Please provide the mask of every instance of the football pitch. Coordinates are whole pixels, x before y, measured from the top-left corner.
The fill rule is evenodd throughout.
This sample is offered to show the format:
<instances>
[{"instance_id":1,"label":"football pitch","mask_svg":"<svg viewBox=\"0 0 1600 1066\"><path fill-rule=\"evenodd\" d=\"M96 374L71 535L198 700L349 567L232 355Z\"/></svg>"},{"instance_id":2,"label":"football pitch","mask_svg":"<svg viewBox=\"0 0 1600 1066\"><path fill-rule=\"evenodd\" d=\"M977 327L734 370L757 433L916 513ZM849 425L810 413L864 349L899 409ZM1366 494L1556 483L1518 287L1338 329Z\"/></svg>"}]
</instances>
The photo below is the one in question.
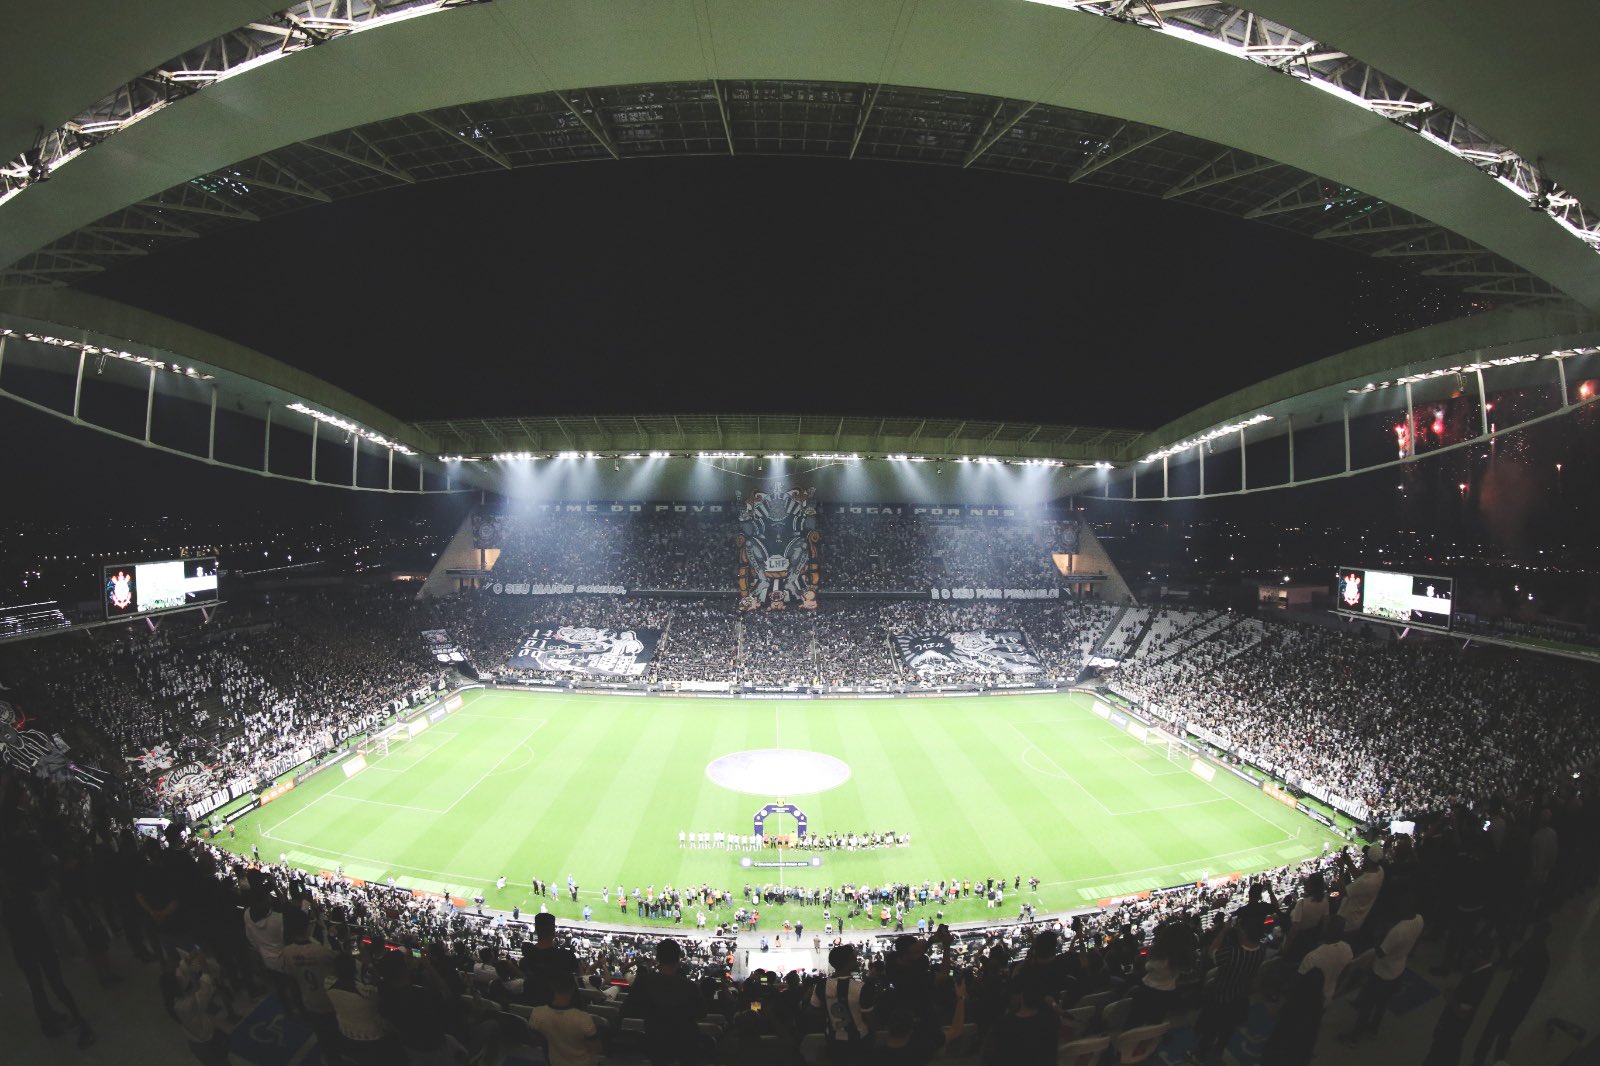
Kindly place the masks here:
<instances>
[{"instance_id":1,"label":"football pitch","mask_svg":"<svg viewBox=\"0 0 1600 1066\"><path fill-rule=\"evenodd\" d=\"M597 920L668 926L619 912L614 891L709 884L731 890L738 907L746 884L825 886L1004 878L1005 902L999 913L974 897L943 908L946 921L1014 918L1025 901L1044 911L1074 910L1101 900L1235 872L1249 873L1310 857L1341 838L1223 770L1207 782L1160 745L1141 742L1092 712L1093 698L1081 693L934 699L778 700L692 699L473 690L462 707L351 776L332 768L237 821L238 839L217 838L223 846L316 871L342 869L347 876L484 900L490 908L538 910L532 878L555 884L558 898L543 901L560 917L575 920L587 904ZM892 831L910 836L909 844L868 851L680 847L679 832L751 834L756 811L780 800L802 808L812 834ZM725 760L746 771L744 779L718 784L709 767L723 756L775 750L771 763ZM788 916L822 926L812 908L762 907L763 928ZM741 862L810 861L816 855L821 865L752 869ZM773 815L766 831L794 832L787 815ZM577 904L565 892L569 875L580 886ZM768 784L790 792L762 794Z\"/></svg>"}]
</instances>

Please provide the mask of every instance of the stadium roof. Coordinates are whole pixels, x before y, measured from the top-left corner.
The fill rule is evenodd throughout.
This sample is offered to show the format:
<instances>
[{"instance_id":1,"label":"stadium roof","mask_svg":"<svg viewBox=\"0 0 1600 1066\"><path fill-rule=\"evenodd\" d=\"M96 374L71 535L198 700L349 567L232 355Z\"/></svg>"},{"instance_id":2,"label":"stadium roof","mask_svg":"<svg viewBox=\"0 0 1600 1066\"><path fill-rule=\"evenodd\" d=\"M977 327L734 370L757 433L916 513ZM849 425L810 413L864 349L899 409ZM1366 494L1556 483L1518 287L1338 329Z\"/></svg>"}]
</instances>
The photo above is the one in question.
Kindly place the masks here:
<instances>
[{"instance_id":1,"label":"stadium roof","mask_svg":"<svg viewBox=\"0 0 1600 1066\"><path fill-rule=\"evenodd\" d=\"M1600 13L1576 0L1541 5L1536 19L1484 2L1446 4L1262 0L1249 10L1203 0L923 0L813 0L809 3L649 0L605 5L587 0L314 0L283 11L249 0L190 0L149 7L87 0L67 20L46 4L11 12L0 78L0 234L0 286L56 285L206 233L324 201L433 178L554 162L645 159L670 154L767 153L930 162L1085 182L1187 202L1345 245L1502 300L1569 297L1600 311L1600 227L1580 195L1600 186L1582 42L1595 40Z\"/></svg>"},{"instance_id":2,"label":"stadium roof","mask_svg":"<svg viewBox=\"0 0 1600 1066\"><path fill-rule=\"evenodd\" d=\"M0 198L0 335L7 375L66 377L70 406L5 390L9 398L91 425L78 403L87 390L121 384L144 417L112 433L176 451L156 433L167 394L248 417L275 412L280 429L342 429L351 445L351 486L395 489L394 458L492 487L497 468L532 455L789 453L1131 467L1283 436L1289 428L1408 408L1444 387L1541 388L1558 397L1550 417L1594 401L1567 386L1593 375L1600 332L1600 203L1600 105L1585 84L1600 8L1577 0L1550 0L1535 13L1487 0L1252 0L1249 9L1210 0L694 0L310 0L282 10L269 0L171 0L158 6L82 0L68 19L45 4L10 11L0 54ZM58 286L121 262L297 208L426 180L556 162L640 160L676 154L769 154L923 162L1088 183L1188 203L1352 248L1524 309L1483 315L1379 342L1308 366L1286 345L1283 372L1150 432L959 420L738 414L401 420L298 369L182 325ZM389 457L388 483L358 484L364 447Z\"/></svg>"},{"instance_id":3,"label":"stadium roof","mask_svg":"<svg viewBox=\"0 0 1600 1066\"><path fill-rule=\"evenodd\" d=\"M735 463L781 456L834 463L857 460L974 462L1057 468L1059 493L1106 485L1157 460L1181 462L1371 415L1384 417L1466 391L1487 399L1508 389L1547 393L1536 418L1558 417L1597 402L1595 391L1579 385L1600 377L1600 316L1555 305L1487 313L1392 337L1281 373L1150 431L929 418L799 415L531 416L406 422L329 383L257 352L176 322L69 288L38 288L0 294L0 396L95 429L205 461L283 477L271 467L272 443L285 433L330 434L328 447L349 446L347 487L399 491L467 484L503 491L512 467L546 460L684 458ZM249 463L230 462L214 452L216 411L263 424L265 454ZM188 448L165 443L156 414L178 418L185 404L203 427L209 406L212 441L202 433ZM79 411L86 380L128 415L115 427ZM1464 432L1449 447L1462 447L1515 427L1493 428L1484 415L1480 433ZM1350 464L1348 443L1342 476L1373 467ZM387 459L387 470L370 464L374 454ZM364 449L368 475L358 479Z\"/></svg>"}]
</instances>

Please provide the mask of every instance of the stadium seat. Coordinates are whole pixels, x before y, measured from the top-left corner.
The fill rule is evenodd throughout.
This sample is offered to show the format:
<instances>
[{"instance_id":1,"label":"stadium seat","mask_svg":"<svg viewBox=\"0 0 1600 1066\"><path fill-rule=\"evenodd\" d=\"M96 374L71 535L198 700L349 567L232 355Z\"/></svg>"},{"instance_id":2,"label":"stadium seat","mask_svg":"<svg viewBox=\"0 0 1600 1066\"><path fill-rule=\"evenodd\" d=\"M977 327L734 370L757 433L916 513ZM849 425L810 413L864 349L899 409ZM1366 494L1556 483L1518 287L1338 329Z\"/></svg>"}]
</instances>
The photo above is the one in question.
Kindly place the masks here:
<instances>
[{"instance_id":1,"label":"stadium seat","mask_svg":"<svg viewBox=\"0 0 1600 1066\"><path fill-rule=\"evenodd\" d=\"M1082 997L1078 1002L1077 1007L1091 1007L1097 1010L1112 1002L1116 998L1116 993L1110 990Z\"/></svg>"},{"instance_id":2,"label":"stadium seat","mask_svg":"<svg viewBox=\"0 0 1600 1066\"><path fill-rule=\"evenodd\" d=\"M1103 1034L1074 1040L1060 1045L1058 1049L1057 1066L1094 1066L1104 1052L1111 1045L1111 1037Z\"/></svg>"},{"instance_id":3,"label":"stadium seat","mask_svg":"<svg viewBox=\"0 0 1600 1066\"><path fill-rule=\"evenodd\" d=\"M1108 1004L1104 1009L1101 1015L1101 1025L1105 1031L1113 1033L1120 1031L1125 1025L1133 1007L1133 1001L1130 997Z\"/></svg>"},{"instance_id":4,"label":"stadium seat","mask_svg":"<svg viewBox=\"0 0 1600 1066\"><path fill-rule=\"evenodd\" d=\"M1163 1022L1155 1025L1143 1026L1127 1030L1116 1037L1114 1043L1119 1063L1123 1066L1142 1062L1152 1057L1159 1047L1170 1027L1170 1023Z\"/></svg>"},{"instance_id":5,"label":"stadium seat","mask_svg":"<svg viewBox=\"0 0 1600 1066\"><path fill-rule=\"evenodd\" d=\"M587 1005L582 1009L616 1028L621 1019L621 1012L617 1007L603 1004Z\"/></svg>"},{"instance_id":6,"label":"stadium seat","mask_svg":"<svg viewBox=\"0 0 1600 1066\"><path fill-rule=\"evenodd\" d=\"M1091 1032L1094 1027L1097 1007L1091 1005L1074 1007L1062 1013L1062 1038L1070 1041L1077 1040Z\"/></svg>"},{"instance_id":7,"label":"stadium seat","mask_svg":"<svg viewBox=\"0 0 1600 1066\"><path fill-rule=\"evenodd\" d=\"M799 1049L802 1060L809 1066L819 1066L829 1061L825 1035L821 1033L810 1033L802 1038Z\"/></svg>"}]
</instances>

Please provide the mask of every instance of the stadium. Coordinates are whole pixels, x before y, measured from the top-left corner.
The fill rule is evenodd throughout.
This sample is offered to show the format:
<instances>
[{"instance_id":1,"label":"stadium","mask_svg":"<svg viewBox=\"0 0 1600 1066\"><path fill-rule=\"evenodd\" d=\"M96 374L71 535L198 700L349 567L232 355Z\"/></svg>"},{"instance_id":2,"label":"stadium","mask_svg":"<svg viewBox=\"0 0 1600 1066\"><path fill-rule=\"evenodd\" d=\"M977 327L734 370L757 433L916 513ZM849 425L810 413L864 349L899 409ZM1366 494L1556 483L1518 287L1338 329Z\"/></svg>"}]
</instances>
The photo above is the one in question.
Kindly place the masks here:
<instances>
[{"instance_id":1,"label":"stadium","mask_svg":"<svg viewBox=\"0 0 1600 1066\"><path fill-rule=\"evenodd\" d=\"M311 1064L882 1063L1591 1063L1600 1049L1600 823L1589 791L1600 753L1600 582L1594 581L1600 328L1600 116L1581 79L1600 21L1585 5L1371 4L1350 0L819 0L312 0L287 8L246 0L137 7L98 1L13 12L0 96L0 405L12 512L0 520L0 778L6 790L0 920L14 965L0 972L18 1062Z\"/></svg>"}]
</instances>

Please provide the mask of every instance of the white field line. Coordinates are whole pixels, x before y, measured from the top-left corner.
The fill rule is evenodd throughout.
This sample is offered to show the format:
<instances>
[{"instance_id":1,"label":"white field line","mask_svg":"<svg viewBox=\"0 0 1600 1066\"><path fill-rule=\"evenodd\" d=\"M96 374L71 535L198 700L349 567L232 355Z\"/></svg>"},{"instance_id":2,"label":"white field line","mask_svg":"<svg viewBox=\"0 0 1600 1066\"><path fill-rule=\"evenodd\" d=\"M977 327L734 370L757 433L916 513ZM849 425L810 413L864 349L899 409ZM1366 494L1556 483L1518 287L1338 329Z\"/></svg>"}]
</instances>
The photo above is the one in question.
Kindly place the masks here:
<instances>
[{"instance_id":1,"label":"white field line","mask_svg":"<svg viewBox=\"0 0 1600 1066\"><path fill-rule=\"evenodd\" d=\"M454 808L492 774L513 754L530 740L532 736L547 723L547 719L539 719L538 724L505 753L496 763L482 774L454 801L443 811L438 813L442 815L450 813Z\"/></svg>"},{"instance_id":2,"label":"white field line","mask_svg":"<svg viewBox=\"0 0 1600 1066\"><path fill-rule=\"evenodd\" d=\"M1046 776L1054 776L1069 781L1091 801L1109 816L1115 814L1102 801L1039 747L1025 734L1020 729L1008 722L1010 726L1027 745L1019 754L1019 759L1028 769ZM1034 765L1027 757L1029 750L1037 752L1056 769L1055 775Z\"/></svg>"}]
</instances>

